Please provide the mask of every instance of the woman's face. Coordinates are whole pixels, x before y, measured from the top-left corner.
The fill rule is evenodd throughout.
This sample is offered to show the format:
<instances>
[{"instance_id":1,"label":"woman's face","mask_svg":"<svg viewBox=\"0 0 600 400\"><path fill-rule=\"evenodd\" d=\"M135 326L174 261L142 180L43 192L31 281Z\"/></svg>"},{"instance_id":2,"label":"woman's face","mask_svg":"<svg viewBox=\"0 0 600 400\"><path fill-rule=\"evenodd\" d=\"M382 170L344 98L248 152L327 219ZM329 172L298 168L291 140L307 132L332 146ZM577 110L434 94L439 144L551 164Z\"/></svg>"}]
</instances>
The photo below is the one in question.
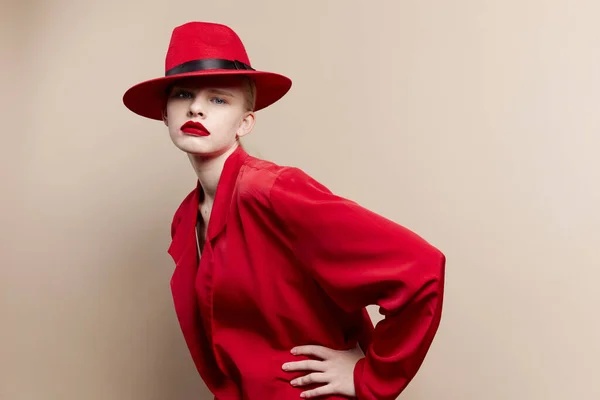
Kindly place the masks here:
<instances>
[{"instance_id":1,"label":"woman's face","mask_svg":"<svg viewBox=\"0 0 600 400\"><path fill-rule=\"evenodd\" d=\"M235 145L238 138L250 133L254 124L254 113L247 110L247 92L245 80L239 77L205 77L201 78L192 78L176 82L169 91L165 111L165 123L168 127L170 136L175 146L187 153L204 157L216 157L225 153Z\"/></svg>"}]
</instances>

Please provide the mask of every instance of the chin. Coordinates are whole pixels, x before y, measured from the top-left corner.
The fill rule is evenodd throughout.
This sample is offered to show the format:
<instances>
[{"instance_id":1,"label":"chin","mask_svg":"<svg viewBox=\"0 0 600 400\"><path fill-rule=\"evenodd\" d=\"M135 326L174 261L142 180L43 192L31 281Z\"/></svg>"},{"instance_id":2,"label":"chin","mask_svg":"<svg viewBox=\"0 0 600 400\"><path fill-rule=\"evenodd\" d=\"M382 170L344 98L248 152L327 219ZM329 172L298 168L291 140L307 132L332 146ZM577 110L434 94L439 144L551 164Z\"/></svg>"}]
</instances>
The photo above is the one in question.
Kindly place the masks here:
<instances>
[{"instance_id":1,"label":"chin","mask_svg":"<svg viewBox=\"0 0 600 400\"><path fill-rule=\"evenodd\" d=\"M184 152L193 154L200 153L210 152L214 150L211 144L193 137L185 136L181 136L173 138L173 144L179 149Z\"/></svg>"},{"instance_id":2,"label":"chin","mask_svg":"<svg viewBox=\"0 0 600 400\"><path fill-rule=\"evenodd\" d=\"M189 154L194 155L209 155L215 152L215 150L210 148L207 147L209 146L192 146L188 144L176 144L176 148L177 147L182 151Z\"/></svg>"},{"instance_id":3,"label":"chin","mask_svg":"<svg viewBox=\"0 0 600 400\"><path fill-rule=\"evenodd\" d=\"M221 143L220 141L202 140L203 138L198 138L185 135L187 136L180 136L172 137L174 145L180 150L190 155L210 157L218 156L223 154L230 150L236 143Z\"/></svg>"},{"instance_id":4,"label":"chin","mask_svg":"<svg viewBox=\"0 0 600 400\"><path fill-rule=\"evenodd\" d=\"M225 147L205 146L194 144L196 145L191 145L188 143L184 144L175 144L179 149L184 152L191 156L201 157L206 158L212 158L217 157L227 152L230 147Z\"/></svg>"}]
</instances>

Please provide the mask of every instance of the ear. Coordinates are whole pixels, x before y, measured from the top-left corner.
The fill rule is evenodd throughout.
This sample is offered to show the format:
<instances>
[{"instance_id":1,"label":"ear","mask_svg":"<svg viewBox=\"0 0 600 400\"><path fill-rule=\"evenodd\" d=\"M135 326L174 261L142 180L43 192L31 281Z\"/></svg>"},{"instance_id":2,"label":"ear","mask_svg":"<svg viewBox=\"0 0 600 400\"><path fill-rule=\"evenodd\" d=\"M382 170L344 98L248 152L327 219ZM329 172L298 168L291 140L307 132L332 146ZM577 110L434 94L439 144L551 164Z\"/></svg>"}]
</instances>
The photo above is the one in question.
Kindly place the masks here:
<instances>
[{"instance_id":1,"label":"ear","mask_svg":"<svg viewBox=\"0 0 600 400\"><path fill-rule=\"evenodd\" d=\"M255 113L253 112L247 112L242 120L241 119L240 125L236 134L238 138L245 136L251 132L255 124L256 119L255 117Z\"/></svg>"},{"instance_id":2,"label":"ear","mask_svg":"<svg viewBox=\"0 0 600 400\"><path fill-rule=\"evenodd\" d=\"M162 119L165 125L168 127L168 119L166 109L163 109L162 112Z\"/></svg>"}]
</instances>

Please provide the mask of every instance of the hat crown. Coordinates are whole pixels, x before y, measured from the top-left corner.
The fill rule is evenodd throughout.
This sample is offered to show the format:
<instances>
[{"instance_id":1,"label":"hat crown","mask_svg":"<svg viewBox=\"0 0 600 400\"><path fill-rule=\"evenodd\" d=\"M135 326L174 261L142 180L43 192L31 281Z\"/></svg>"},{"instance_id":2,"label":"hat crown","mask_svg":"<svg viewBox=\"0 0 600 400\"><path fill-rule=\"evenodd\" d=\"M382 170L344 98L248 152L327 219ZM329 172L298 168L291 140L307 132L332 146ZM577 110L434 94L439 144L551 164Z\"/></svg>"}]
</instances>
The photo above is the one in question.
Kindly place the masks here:
<instances>
[{"instance_id":1,"label":"hat crown","mask_svg":"<svg viewBox=\"0 0 600 400\"><path fill-rule=\"evenodd\" d=\"M165 72L186 62L205 59L221 59L233 61L240 61L246 64L251 65L244 46L238 35L230 28L222 24L203 22L190 22L177 27L173 31L165 62Z\"/></svg>"}]
</instances>

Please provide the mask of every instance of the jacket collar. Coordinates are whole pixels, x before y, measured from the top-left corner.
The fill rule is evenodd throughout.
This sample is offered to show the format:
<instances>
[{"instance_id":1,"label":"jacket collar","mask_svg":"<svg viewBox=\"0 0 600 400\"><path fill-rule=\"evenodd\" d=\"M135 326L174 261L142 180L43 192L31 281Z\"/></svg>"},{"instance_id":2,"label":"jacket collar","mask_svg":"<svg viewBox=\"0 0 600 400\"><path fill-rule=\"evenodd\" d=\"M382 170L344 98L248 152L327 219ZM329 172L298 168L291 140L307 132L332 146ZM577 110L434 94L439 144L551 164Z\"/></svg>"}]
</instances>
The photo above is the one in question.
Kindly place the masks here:
<instances>
[{"instance_id":1,"label":"jacket collar","mask_svg":"<svg viewBox=\"0 0 600 400\"><path fill-rule=\"evenodd\" d=\"M226 226L229 208L235 188L240 170L249 155L240 145L228 157L225 162L220 176L218 181L208 227L206 240L211 240L217 236ZM196 189L188 199L183 215L185 225L189 228L187 232L194 231L198 216L198 211L199 203L203 197L203 190L199 180L197 180Z\"/></svg>"},{"instance_id":2,"label":"jacket collar","mask_svg":"<svg viewBox=\"0 0 600 400\"><path fill-rule=\"evenodd\" d=\"M221 175L218 182L213 205L207 231L207 240L212 240L223 230L226 225L233 194L237 181L240 169L248 157L247 152L239 145L234 152L229 156L225 162ZM196 212L196 216L194 219L194 226L197 216L198 202L202 196L202 188L199 181L197 183L197 196L195 200Z\"/></svg>"},{"instance_id":3,"label":"jacket collar","mask_svg":"<svg viewBox=\"0 0 600 400\"><path fill-rule=\"evenodd\" d=\"M208 228L206 241L210 241L223 231L226 224L230 206L233 194L241 166L249 156L242 147L238 147L226 160L220 177L218 183ZM193 264L191 260L196 258L191 256L196 254L196 238L195 227L198 216L199 201L202 196L202 188L198 179L196 189L189 194L183 202L181 208L181 221L178 226L169 248L169 252L176 263L182 262L187 263L188 261ZM183 258L190 259L183 262ZM182 257L188 255L191 257Z\"/></svg>"}]
</instances>

